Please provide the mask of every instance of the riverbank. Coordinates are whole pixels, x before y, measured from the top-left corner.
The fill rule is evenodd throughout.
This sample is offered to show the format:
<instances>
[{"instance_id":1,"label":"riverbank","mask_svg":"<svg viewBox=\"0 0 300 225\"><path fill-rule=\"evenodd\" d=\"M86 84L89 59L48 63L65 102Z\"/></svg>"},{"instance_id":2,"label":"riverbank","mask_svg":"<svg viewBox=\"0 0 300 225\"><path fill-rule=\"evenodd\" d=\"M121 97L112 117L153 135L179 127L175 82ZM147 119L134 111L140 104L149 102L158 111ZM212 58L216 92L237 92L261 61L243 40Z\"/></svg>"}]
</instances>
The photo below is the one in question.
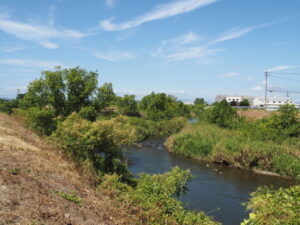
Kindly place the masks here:
<instances>
[{"instance_id":1,"label":"riverbank","mask_svg":"<svg viewBox=\"0 0 300 225\"><path fill-rule=\"evenodd\" d=\"M280 143L268 139L263 140L251 135L247 131L239 129L234 130L221 128L213 124L202 122L195 124L191 124L178 133L173 135L168 138L165 144L169 151L188 157L232 166L244 169L258 171L268 171L281 176L290 177L296 179L300 179L300 154L298 141L295 139L289 139Z\"/></svg>"},{"instance_id":2,"label":"riverbank","mask_svg":"<svg viewBox=\"0 0 300 225\"><path fill-rule=\"evenodd\" d=\"M46 140L38 136L34 133L24 128L18 121L11 117L0 113L0 224L84 224L89 225L100 224L119 225L129 224L138 224L141 218L139 212L119 202L99 193L94 184L94 178L78 168L76 164L64 157L59 150L54 148L46 143Z\"/></svg>"}]
</instances>

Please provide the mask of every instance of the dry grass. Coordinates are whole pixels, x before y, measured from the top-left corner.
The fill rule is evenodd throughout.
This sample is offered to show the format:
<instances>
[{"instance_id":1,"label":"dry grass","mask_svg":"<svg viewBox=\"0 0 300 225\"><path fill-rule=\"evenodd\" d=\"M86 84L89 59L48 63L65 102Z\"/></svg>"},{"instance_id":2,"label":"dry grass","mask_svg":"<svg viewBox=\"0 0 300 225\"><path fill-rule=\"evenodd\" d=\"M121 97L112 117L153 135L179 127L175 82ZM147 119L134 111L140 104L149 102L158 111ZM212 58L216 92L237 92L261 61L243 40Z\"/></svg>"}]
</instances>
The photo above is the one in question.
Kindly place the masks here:
<instances>
[{"instance_id":1,"label":"dry grass","mask_svg":"<svg viewBox=\"0 0 300 225\"><path fill-rule=\"evenodd\" d=\"M71 162L65 159L63 155L57 150L46 144L46 141L26 129L15 119L0 113L0 225L9 224L85 224L140 224L139 219L140 217L120 203L100 194L92 184L88 178L83 176L79 169ZM70 193L74 191L83 200L80 206L61 197L58 193Z\"/></svg>"},{"instance_id":2,"label":"dry grass","mask_svg":"<svg viewBox=\"0 0 300 225\"><path fill-rule=\"evenodd\" d=\"M252 120L257 120L268 117L272 116L272 114L277 113L273 111L257 110L247 110L245 111L238 111L238 113L240 116L244 116L249 119Z\"/></svg>"}]
</instances>

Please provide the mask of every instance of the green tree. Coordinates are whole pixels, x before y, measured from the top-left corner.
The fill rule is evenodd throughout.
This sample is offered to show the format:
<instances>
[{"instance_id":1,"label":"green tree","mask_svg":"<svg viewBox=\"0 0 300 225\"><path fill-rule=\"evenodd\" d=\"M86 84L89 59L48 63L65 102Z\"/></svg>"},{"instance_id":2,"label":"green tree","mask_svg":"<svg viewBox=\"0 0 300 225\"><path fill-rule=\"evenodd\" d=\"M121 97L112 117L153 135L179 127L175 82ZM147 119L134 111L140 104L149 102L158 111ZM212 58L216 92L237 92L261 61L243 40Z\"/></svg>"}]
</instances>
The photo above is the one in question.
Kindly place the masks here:
<instances>
[{"instance_id":1,"label":"green tree","mask_svg":"<svg viewBox=\"0 0 300 225\"><path fill-rule=\"evenodd\" d=\"M299 113L298 109L296 109L294 105L290 105L286 104L286 105L281 106L279 110L280 114L274 114L270 119L268 123L268 126L275 129L279 132L289 136L299 136L300 134L300 122L298 114Z\"/></svg>"},{"instance_id":2,"label":"green tree","mask_svg":"<svg viewBox=\"0 0 300 225\"><path fill-rule=\"evenodd\" d=\"M215 104L214 108L212 109L211 113L208 118L208 119L210 122L215 123L221 127L228 128L232 128L234 121L237 117L237 113L228 103L225 99L220 102Z\"/></svg>"},{"instance_id":3,"label":"green tree","mask_svg":"<svg viewBox=\"0 0 300 225\"><path fill-rule=\"evenodd\" d=\"M240 106L250 106L249 100L248 99L244 99L240 102Z\"/></svg>"},{"instance_id":4,"label":"green tree","mask_svg":"<svg viewBox=\"0 0 300 225\"><path fill-rule=\"evenodd\" d=\"M116 98L116 96L113 90L112 83L104 83L103 86L97 89L97 95L95 100L94 101L95 108L98 110L102 110L111 105L115 102Z\"/></svg>"},{"instance_id":5,"label":"green tree","mask_svg":"<svg viewBox=\"0 0 300 225\"><path fill-rule=\"evenodd\" d=\"M64 82L63 71L58 68L56 71L46 71L42 72L42 76L44 79L45 84L47 85L48 93L48 100L47 98L48 104L49 104L55 109L57 114L65 114L66 112L66 99L65 92L66 86Z\"/></svg>"},{"instance_id":6,"label":"green tree","mask_svg":"<svg viewBox=\"0 0 300 225\"><path fill-rule=\"evenodd\" d=\"M66 93L68 101L68 111L71 112L79 112L81 108L82 107L90 105L92 97L95 92L97 86L98 80L97 81L98 76L97 72L88 71L84 69L81 69L78 67L74 68L68 69L63 70L63 73L66 80Z\"/></svg>"},{"instance_id":7,"label":"green tree","mask_svg":"<svg viewBox=\"0 0 300 225\"><path fill-rule=\"evenodd\" d=\"M204 99L205 98L196 98L194 101L194 105L199 105L197 104L202 105L206 105L206 103Z\"/></svg>"},{"instance_id":8,"label":"green tree","mask_svg":"<svg viewBox=\"0 0 300 225\"><path fill-rule=\"evenodd\" d=\"M154 120L169 119L170 119L176 116L186 116L189 112L189 111L188 107L174 97L166 94L167 93L161 93L155 94L153 91L151 94L143 97L140 103L140 108L148 119Z\"/></svg>"},{"instance_id":9,"label":"green tree","mask_svg":"<svg viewBox=\"0 0 300 225\"><path fill-rule=\"evenodd\" d=\"M129 116L134 116L139 115L138 110L137 103L134 95L126 95L122 98L119 98L118 103L117 101L118 110L121 114Z\"/></svg>"}]
</instances>

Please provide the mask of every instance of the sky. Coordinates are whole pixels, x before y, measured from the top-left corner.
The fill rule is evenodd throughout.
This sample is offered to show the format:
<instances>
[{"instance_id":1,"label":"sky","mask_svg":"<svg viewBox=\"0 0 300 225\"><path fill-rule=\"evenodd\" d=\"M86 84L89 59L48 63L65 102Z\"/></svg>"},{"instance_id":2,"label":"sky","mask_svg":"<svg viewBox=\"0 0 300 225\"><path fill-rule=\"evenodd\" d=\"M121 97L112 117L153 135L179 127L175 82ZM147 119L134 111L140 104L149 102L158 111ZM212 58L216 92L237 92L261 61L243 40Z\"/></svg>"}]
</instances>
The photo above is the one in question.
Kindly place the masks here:
<instances>
[{"instance_id":1,"label":"sky","mask_svg":"<svg viewBox=\"0 0 300 225\"><path fill-rule=\"evenodd\" d=\"M66 68L78 66L85 69L99 72L99 86L106 82L112 82L117 95L134 94L139 98L151 92L165 92L181 99L192 99L202 97L212 102L217 94L222 94L264 96L264 70L275 76L269 78L269 87L285 90L300 90L300 75L283 73L300 73L300 0L150 0L41 0L0 0L0 97L10 98L15 96L18 89L23 93L30 82L40 77L43 70L52 70L58 65ZM292 98L299 99L299 94L291 94ZM285 94L277 92L279 96Z\"/></svg>"}]
</instances>

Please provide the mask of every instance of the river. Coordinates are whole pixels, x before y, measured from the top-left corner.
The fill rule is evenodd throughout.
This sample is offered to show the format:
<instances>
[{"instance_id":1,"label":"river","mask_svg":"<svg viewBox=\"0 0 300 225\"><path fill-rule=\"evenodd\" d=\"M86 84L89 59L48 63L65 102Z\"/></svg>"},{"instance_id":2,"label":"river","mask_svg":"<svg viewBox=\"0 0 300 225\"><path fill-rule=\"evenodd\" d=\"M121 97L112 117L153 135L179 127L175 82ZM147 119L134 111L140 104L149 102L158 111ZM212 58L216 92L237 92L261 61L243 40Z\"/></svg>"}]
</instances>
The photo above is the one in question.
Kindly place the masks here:
<instances>
[{"instance_id":1,"label":"river","mask_svg":"<svg viewBox=\"0 0 300 225\"><path fill-rule=\"evenodd\" d=\"M255 190L259 186L267 185L275 188L286 187L298 184L294 180L271 176L257 174L253 172L216 164L200 162L197 160L183 157L169 152L163 146L164 139L151 139L142 142L140 147L131 147L126 150L126 154L129 160L130 164L129 168L131 172L137 176L141 172L153 174L154 173L163 173L170 170L173 166L178 166L183 169L190 169L193 179L187 184L188 192L184 195L180 197L186 208L192 210L200 210L205 212L216 220L225 225L236 225L241 223L243 219L248 217L248 213L242 203L249 199L249 194Z\"/></svg>"}]
</instances>

